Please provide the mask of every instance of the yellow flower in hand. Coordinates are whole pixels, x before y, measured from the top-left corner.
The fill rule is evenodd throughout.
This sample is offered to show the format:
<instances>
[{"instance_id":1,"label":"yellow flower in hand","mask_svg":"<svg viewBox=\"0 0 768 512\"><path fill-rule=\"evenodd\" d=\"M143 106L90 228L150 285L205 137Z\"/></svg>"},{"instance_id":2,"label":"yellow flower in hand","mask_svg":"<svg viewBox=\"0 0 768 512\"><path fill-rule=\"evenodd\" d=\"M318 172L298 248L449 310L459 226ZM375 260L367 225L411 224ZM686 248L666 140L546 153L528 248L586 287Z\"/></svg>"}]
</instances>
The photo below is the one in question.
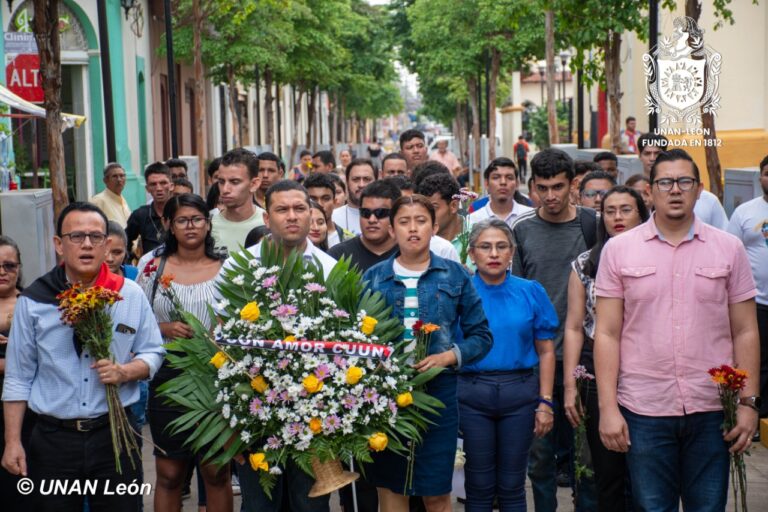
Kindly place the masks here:
<instances>
[{"instance_id":1,"label":"yellow flower in hand","mask_svg":"<svg viewBox=\"0 0 768 512\"><path fill-rule=\"evenodd\" d=\"M256 322L260 315L260 310L258 304L255 302L250 302L241 309L240 314L240 319L251 322Z\"/></svg>"},{"instance_id":2,"label":"yellow flower in hand","mask_svg":"<svg viewBox=\"0 0 768 512\"><path fill-rule=\"evenodd\" d=\"M413 395L409 392L405 392L400 394L396 398L396 403L400 408L404 408L410 406L413 402Z\"/></svg>"},{"instance_id":3,"label":"yellow flower in hand","mask_svg":"<svg viewBox=\"0 0 768 512\"><path fill-rule=\"evenodd\" d=\"M252 379L250 384L253 389L259 393L263 393L268 388L268 384L264 377L259 375Z\"/></svg>"},{"instance_id":4,"label":"yellow flower in hand","mask_svg":"<svg viewBox=\"0 0 768 512\"><path fill-rule=\"evenodd\" d=\"M319 434L322 430L322 422L319 418L315 417L310 420L309 425L310 430L315 434Z\"/></svg>"},{"instance_id":5,"label":"yellow flower in hand","mask_svg":"<svg viewBox=\"0 0 768 512\"><path fill-rule=\"evenodd\" d=\"M366 335L371 335L373 332L378 321L375 317L365 316L362 321L361 328L361 332Z\"/></svg>"},{"instance_id":6,"label":"yellow flower in hand","mask_svg":"<svg viewBox=\"0 0 768 512\"><path fill-rule=\"evenodd\" d=\"M363 371L361 368L354 366L350 366L346 373L346 380L347 384L351 385L355 385L359 382L363 375Z\"/></svg>"},{"instance_id":7,"label":"yellow flower in hand","mask_svg":"<svg viewBox=\"0 0 768 512\"><path fill-rule=\"evenodd\" d=\"M227 361L227 357L222 351L218 351L210 360L210 364L214 365L218 369L222 367Z\"/></svg>"},{"instance_id":8,"label":"yellow flower in hand","mask_svg":"<svg viewBox=\"0 0 768 512\"><path fill-rule=\"evenodd\" d=\"M305 390L310 394L319 392L323 386L323 382L314 375L310 373L310 375L303 379L302 383Z\"/></svg>"},{"instance_id":9,"label":"yellow flower in hand","mask_svg":"<svg viewBox=\"0 0 768 512\"><path fill-rule=\"evenodd\" d=\"M379 452L384 450L388 443L388 438L386 434L381 432L377 432L369 437L368 443L370 448L375 451Z\"/></svg>"},{"instance_id":10,"label":"yellow flower in hand","mask_svg":"<svg viewBox=\"0 0 768 512\"><path fill-rule=\"evenodd\" d=\"M262 470L266 472L270 469L264 453L254 453L249 455L249 462L253 470L256 471Z\"/></svg>"}]
</instances>

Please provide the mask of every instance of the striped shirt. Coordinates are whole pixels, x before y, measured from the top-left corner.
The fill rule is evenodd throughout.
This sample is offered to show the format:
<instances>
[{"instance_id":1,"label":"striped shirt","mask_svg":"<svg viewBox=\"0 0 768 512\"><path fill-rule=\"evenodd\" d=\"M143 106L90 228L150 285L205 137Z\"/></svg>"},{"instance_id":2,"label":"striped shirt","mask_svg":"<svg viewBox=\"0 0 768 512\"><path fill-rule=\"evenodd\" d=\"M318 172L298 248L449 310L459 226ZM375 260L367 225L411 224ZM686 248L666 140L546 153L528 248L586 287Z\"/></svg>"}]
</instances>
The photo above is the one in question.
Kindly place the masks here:
<instances>
[{"instance_id":1,"label":"striped shirt","mask_svg":"<svg viewBox=\"0 0 768 512\"><path fill-rule=\"evenodd\" d=\"M413 326L419 319L418 281L425 271L414 271L408 269L399 264L395 258L393 265L395 277L398 281L402 282L406 289L404 300L404 318L403 323L405 328L404 337L405 342L414 340ZM415 350L415 344L411 343L405 349L406 353Z\"/></svg>"}]
</instances>

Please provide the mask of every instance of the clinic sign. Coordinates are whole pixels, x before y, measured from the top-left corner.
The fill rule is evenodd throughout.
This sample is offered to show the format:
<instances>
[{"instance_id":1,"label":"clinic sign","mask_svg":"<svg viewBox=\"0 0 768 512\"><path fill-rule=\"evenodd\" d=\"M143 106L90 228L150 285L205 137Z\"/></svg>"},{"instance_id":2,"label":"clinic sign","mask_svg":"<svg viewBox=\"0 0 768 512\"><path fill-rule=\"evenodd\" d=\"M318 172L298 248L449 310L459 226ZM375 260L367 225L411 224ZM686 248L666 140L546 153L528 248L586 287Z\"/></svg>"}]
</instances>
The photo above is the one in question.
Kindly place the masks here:
<instances>
[{"instance_id":1,"label":"clinic sign","mask_svg":"<svg viewBox=\"0 0 768 512\"><path fill-rule=\"evenodd\" d=\"M36 103L44 102L44 96L40 74L40 62L34 34L26 32L5 32L4 37L4 47L6 62L6 86L11 92L28 101Z\"/></svg>"}]
</instances>

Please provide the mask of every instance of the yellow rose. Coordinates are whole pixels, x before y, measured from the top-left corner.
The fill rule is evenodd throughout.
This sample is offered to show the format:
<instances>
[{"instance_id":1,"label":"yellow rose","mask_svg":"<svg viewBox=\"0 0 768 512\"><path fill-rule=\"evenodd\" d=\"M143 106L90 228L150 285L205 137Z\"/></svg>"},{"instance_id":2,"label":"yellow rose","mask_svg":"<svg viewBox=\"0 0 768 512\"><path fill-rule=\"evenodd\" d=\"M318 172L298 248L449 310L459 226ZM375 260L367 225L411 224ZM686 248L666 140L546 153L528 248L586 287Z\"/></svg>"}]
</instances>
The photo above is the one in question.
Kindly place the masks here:
<instances>
[{"instance_id":1,"label":"yellow rose","mask_svg":"<svg viewBox=\"0 0 768 512\"><path fill-rule=\"evenodd\" d=\"M285 337L284 341L287 342L291 342L296 341L296 337L294 335L290 335L286 337Z\"/></svg>"},{"instance_id":2,"label":"yellow rose","mask_svg":"<svg viewBox=\"0 0 768 512\"><path fill-rule=\"evenodd\" d=\"M366 335L371 335L373 332L375 327L378 322L378 320L374 318L369 316L365 316L362 321L361 332Z\"/></svg>"},{"instance_id":3,"label":"yellow rose","mask_svg":"<svg viewBox=\"0 0 768 512\"><path fill-rule=\"evenodd\" d=\"M319 434L322 430L322 421L318 418L315 417L310 420L309 425L310 430L315 434Z\"/></svg>"},{"instance_id":4,"label":"yellow rose","mask_svg":"<svg viewBox=\"0 0 768 512\"><path fill-rule=\"evenodd\" d=\"M249 455L249 462L253 470L256 471L262 470L266 472L270 469L264 453L254 453Z\"/></svg>"},{"instance_id":5,"label":"yellow rose","mask_svg":"<svg viewBox=\"0 0 768 512\"><path fill-rule=\"evenodd\" d=\"M310 394L319 392L323 386L323 382L317 378L314 374L310 374L310 375L303 379L302 383L305 390Z\"/></svg>"},{"instance_id":6,"label":"yellow rose","mask_svg":"<svg viewBox=\"0 0 768 512\"><path fill-rule=\"evenodd\" d=\"M217 369L221 368L227 361L227 357L223 352L219 351L210 359L210 364L214 365Z\"/></svg>"},{"instance_id":7,"label":"yellow rose","mask_svg":"<svg viewBox=\"0 0 768 512\"><path fill-rule=\"evenodd\" d=\"M251 380L250 384L253 389L259 393L263 393L268 388L268 384L262 375L260 375L255 377Z\"/></svg>"},{"instance_id":8,"label":"yellow rose","mask_svg":"<svg viewBox=\"0 0 768 512\"><path fill-rule=\"evenodd\" d=\"M250 302L241 309L240 314L240 318L246 321L253 322L257 321L260 315L260 310L258 304L255 302Z\"/></svg>"},{"instance_id":9,"label":"yellow rose","mask_svg":"<svg viewBox=\"0 0 768 512\"><path fill-rule=\"evenodd\" d=\"M363 376L363 372L361 368L355 366L351 366L346 373L346 382L350 385L354 385L358 383Z\"/></svg>"},{"instance_id":10,"label":"yellow rose","mask_svg":"<svg viewBox=\"0 0 768 512\"><path fill-rule=\"evenodd\" d=\"M396 398L396 402L399 407L403 408L407 407L413 403L413 395L409 392L405 392L400 394Z\"/></svg>"},{"instance_id":11,"label":"yellow rose","mask_svg":"<svg viewBox=\"0 0 768 512\"><path fill-rule=\"evenodd\" d=\"M369 437L368 443L370 448L375 451L379 452L384 450L388 443L388 438L386 434L381 432L377 432Z\"/></svg>"}]
</instances>

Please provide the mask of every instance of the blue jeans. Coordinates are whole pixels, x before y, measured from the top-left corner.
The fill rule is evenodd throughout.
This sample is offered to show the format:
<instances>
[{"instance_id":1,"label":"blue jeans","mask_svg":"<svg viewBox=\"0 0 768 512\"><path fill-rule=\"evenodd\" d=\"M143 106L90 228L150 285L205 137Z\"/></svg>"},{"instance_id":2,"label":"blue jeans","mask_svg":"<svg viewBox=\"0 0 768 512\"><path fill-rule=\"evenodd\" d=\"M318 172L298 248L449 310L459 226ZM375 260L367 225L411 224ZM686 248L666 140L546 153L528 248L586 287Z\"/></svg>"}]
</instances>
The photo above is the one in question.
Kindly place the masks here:
<instances>
[{"instance_id":1,"label":"blue jeans","mask_svg":"<svg viewBox=\"0 0 768 512\"><path fill-rule=\"evenodd\" d=\"M525 482L528 453L533 439L534 413L538 400L538 378L532 370L527 373L496 375L472 374L460 375L458 388L460 425L466 454L465 479L466 502L464 507L467 512L488 512L492 510L495 496L504 512L526 512Z\"/></svg>"},{"instance_id":2,"label":"blue jeans","mask_svg":"<svg viewBox=\"0 0 768 512\"><path fill-rule=\"evenodd\" d=\"M553 428L545 437L538 439L534 439L529 456L528 475L531 481L535 508L535 512L553 512L557 510L557 487L556 483L557 461L564 453L568 460L568 472L572 483L574 479L573 456L573 430L566 418L563 406L563 367L562 362L557 360L553 396L555 419ZM591 512L597 510L596 490L594 480L585 478L580 482L576 508L576 512Z\"/></svg>"},{"instance_id":3,"label":"blue jeans","mask_svg":"<svg viewBox=\"0 0 768 512\"><path fill-rule=\"evenodd\" d=\"M729 461L728 444L722 439L723 412L696 413L682 416L651 417L639 415L622 408L622 412L627 423L631 444L627 457L632 486L633 501L636 512L677 512L681 498L684 510L694 512L723 512L726 506L728 489Z\"/></svg>"},{"instance_id":4,"label":"blue jeans","mask_svg":"<svg viewBox=\"0 0 768 512\"><path fill-rule=\"evenodd\" d=\"M290 460L287 465L272 491L272 499L269 498L263 490L259 482L259 474L253 470L247 461L244 465L238 465L238 474L240 482L242 498L242 512L279 512L287 509L293 512L330 512L329 501L330 495L309 499L308 494L314 482L314 478L303 471Z\"/></svg>"}]
</instances>

